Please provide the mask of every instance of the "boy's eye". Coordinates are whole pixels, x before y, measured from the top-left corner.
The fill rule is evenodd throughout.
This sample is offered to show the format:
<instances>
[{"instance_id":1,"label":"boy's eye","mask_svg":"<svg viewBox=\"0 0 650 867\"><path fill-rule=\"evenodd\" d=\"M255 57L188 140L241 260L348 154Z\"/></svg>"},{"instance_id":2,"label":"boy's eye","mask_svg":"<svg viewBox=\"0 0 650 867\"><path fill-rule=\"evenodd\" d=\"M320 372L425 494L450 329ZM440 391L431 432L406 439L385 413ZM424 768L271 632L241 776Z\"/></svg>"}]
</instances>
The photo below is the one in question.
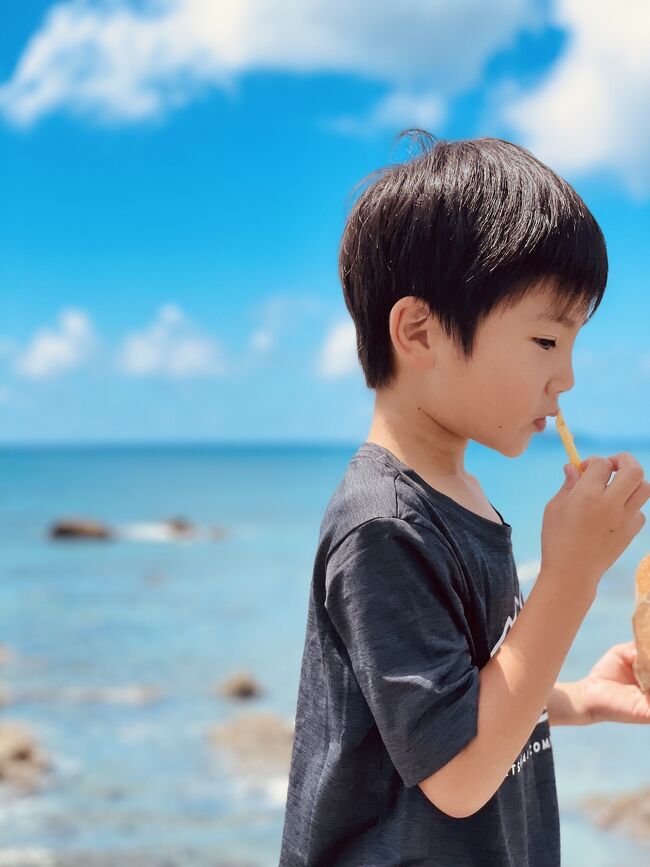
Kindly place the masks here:
<instances>
[{"instance_id":1,"label":"boy's eye","mask_svg":"<svg viewBox=\"0 0 650 867\"><path fill-rule=\"evenodd\" d=\"M546 343L551 345L549 346L542 346L543 349L547 350L556 346L556 341L551 339L535 338L534 340L540 345Z\"/></svg>"}]
</instances>

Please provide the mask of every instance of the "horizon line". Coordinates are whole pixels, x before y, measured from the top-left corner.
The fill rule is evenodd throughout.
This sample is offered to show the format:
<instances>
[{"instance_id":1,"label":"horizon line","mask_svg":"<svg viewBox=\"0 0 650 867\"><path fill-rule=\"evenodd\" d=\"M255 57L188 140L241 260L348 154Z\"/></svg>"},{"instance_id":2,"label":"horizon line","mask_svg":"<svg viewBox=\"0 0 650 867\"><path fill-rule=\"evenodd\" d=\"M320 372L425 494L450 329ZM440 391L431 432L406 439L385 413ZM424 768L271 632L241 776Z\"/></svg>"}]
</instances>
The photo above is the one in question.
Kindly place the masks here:
<instances>
[{"instance_id":1,"label":"horizon line","mask_svg":"<svg viewBox=\"0 0 650 867\"><path fill-rule=\"evenodd\" d=\"M307 447L330 448L356 448L366 439L351 440L289 439L249 440L245 439L187 439L109 439L4 441L0 440L0 450L64 449L81 448L170 448L214 447L225 448L303 448ZM626 442L646 443L650 445L650 435L608 434L598 436L573 432L574 440L586 443L610 442L616 439ZM547 430L535 441L547 443L554 440L561 445L561 438L552 431Z\"/></svg>"}]
</instances>

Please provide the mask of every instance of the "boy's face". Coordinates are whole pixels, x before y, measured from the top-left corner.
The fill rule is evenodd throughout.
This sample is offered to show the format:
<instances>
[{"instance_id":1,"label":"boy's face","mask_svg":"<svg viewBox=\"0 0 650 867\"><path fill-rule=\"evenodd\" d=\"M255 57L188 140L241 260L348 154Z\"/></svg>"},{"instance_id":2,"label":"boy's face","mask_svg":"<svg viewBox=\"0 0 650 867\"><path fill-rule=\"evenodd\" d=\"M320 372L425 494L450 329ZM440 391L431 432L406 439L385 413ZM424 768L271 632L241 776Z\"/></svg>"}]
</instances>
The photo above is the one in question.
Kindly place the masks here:
<instances>
[{"instance_id":1,"label":"boy's face","mask_svg":"<svg viewBox=\"0 0 650 867\"><path fill-rule=\"evenodd\" d=\"M494 311L479 325L472 359L465 360L441 329L436 318L432 316L424 322L414 313L409 327L408 318L399 334L410 341L412 351L402 355L400 370L405 371L407 388L432 422L432 433L441 425L446 434L479 442L508 456L516 456L524 451L532 435L539 430L534 420L557 413L560 394L573 388L572 352L576 337L586 318L586 311L572 311L569 315L575 323L571 325L550 321L543 317L553 297L541 283L540 288L530 293L514 307ZM423 324L428 337L423 340Z\"/></svg>"}]
</instances>

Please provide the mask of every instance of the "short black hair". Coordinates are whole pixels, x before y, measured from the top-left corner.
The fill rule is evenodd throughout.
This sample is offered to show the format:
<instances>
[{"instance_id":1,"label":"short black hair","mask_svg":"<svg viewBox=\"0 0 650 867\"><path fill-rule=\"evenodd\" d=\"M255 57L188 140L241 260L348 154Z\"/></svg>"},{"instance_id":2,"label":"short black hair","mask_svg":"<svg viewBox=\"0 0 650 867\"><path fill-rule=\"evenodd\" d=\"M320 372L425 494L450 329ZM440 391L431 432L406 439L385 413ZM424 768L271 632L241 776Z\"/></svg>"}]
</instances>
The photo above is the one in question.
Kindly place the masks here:
<instances>
[{"instance_id":1,"label":"short black hair","mask_svg":"<svg viewBox=\"0 0 650 867\"><path fill-rule=\"evenodd\" d=\"M407 136L421 145L421 152L406 161L394 163L374 171L356 185L375 177L352 206L340 243L339 271L345 302L356 328L357 352L368 388L376 389L392 385L397 372L389 329L389 315L393 305L404 295L421 297L438 317L444 331L468 360L473 352L478 327L494 308L516 304L533 286L550 277L554 301L551 313L560 314L579 309L589 320L602 300L609 271L604 235L595 219L573 187L523 147L502 139L489 137L454 141L439 139L422 129L407 129L398 134L397 141Z\"/></svg>"}]
</instances>

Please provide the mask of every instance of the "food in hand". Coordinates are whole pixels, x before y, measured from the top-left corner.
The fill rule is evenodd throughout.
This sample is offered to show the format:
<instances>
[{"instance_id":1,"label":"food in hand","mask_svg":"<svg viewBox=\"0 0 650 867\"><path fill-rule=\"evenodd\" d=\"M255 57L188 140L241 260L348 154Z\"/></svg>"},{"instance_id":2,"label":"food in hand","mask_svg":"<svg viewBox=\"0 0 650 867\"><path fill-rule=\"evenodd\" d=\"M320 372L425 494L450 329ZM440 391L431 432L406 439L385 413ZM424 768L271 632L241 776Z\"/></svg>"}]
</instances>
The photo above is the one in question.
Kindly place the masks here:
<instances>
[{"instance_id":1,"label":"food in hand","mask_svg":"<svg viewBox=\"0 0 650 867\"><path fill-rule=\"evenodd\" d=\"M578 470L582 476L581 462L576 448L574 442L573 437L564 420L561 411L558 411L556 419L556 427L569 457L570 461Z\"/></svg>"},{"instance_id":2,"label":"food in hand","mask_svg":"<svg viewBox=\"0 0 650 867\"><path fill-rule=\"evenodd\" d=\"M638 565L635 577L635 606L632 619L633 631L637 654L633 666L633 672L641 689L645 692L650 691L650 553L644 556Z\"/></svg>"}]
</instances>

